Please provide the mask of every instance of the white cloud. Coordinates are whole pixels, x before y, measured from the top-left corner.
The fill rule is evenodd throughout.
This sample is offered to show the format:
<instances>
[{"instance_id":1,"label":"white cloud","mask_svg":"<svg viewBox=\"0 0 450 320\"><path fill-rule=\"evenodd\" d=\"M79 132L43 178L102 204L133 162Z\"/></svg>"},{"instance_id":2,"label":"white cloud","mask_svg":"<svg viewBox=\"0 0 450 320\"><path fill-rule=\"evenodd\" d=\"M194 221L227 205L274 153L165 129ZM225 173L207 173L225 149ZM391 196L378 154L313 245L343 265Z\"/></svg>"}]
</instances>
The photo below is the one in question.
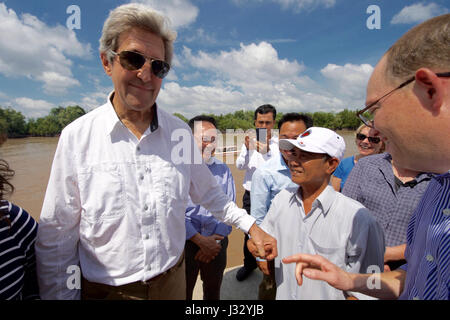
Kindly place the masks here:
<instances>
[{"instance_id":1,"label":"white cloud","mask_svg":"<svg viewBox=\"0 0 450 320\"><path fill-rule=\"evenodd\" d=\"M183 55L189 64L196 68L215 73L219 80L224 81L228 85L241 88L247 92L269 90L279 83L287 82L286 79L292 79L295 81L302 81L306 80L298 75L305 67L295 60L291 62L286 59L279 59L278 54L274 47L265 41L258 44L253 43L248 45L241 44L239 50L223 51L218 54L211 54L201 51L194 55L189 48L184 47L183 51Z\"/></svg>"},{"instance_id":2,"label":"white cloud","mask_svg":"<svg viewBox=\"0 0 450 320\"><path fill-rule=\"evenodd\" d=\"M94 90L91 92L84 94L79 102L75 103L81 107L87 112L92 110L100 106L106 104L108 96L114 89L112 84L107 86L103 86L100 79L94 77L92 78ZM68 104L64 104L65 107Z\"/></svg>"},{"instance_id":3,"label":"white cloud","mask_svg":"<svg viewBox=\"0 0 450 320\"><path fill-rule=\"evenodd\" d=\"M218 42L214 35L205 31L203 28L198 28L192 35L188 36L183 40L188 43L195 42L197 42L205 44L217 44Z\"/></svg>"},{"instance_id":4,"label":"white cloud","mask_svg":"<svg viewBox=\"0 0 450 320\"><path fill-rule=\"evenodd\" d=\"M363 99L365 94L365 89L368 81L373 71L373 67L368 64L357 65L348 63L343 66L341 66L334 64L329 64L320 71L324 77L330 80L330 85L337 89L337 94L346 96L355 100Z\"/></svg>"},{"instance_id":5,"label":"white cloud","mask_svg":"<svg viewBox=\"0 0 450 320\"><path fill-rule=\"evenodd\" d=\"M73 78L70 74L66 75L56 72L49 72L45 71L40 75L36 76L37 80L44 82L44 91L49 94L60 94L60 95L64 94L69 87L80 86L79 81Z\"/></svg>"},{"instance_id":6,"label":"white cloud","mask_svg":"<svg viewBox=\"0 0 450 320\"><path fill-rule=\"evenodd\" d=\"M404 7L401 11L394 16L391 21L391 24L413 24L422 22L436 16L450 12L447 8L442 7L435 3L430 3L426 5L423 3L418 3L408 6Z\"/></svg>"},{"instance_id":7,"label":"white cloud","mask_svg":"<svg viewBox=\"0 0 450 320\"><path fill-rule=\"evenodd\" d=\"M141 3L145 4L162 13L167 17L168 17L171 22L172 27L176 29L187 26L195 22L199 12L199 9L188 0L132 0L131 2Z\"/></svg>"},{"instance_id":8,"label":"white cloud","mask_svg":"<svg viewBox=\"0 0 450 320\"><path fill-rule=\"evenodd\" d=\"M240 45L239 49L214 53L208 53L203 51L195 52L185 46L182 53L179 57L183 74L201 75L201 80L207 81L208 85L184 86L175 82L167 82L163 87L158 98L159 105L170 112L179 112L189 117L202 113L212 113L217 114L233 112L241 109L254 110L257 106L267 103L272 103L280 112L313 112L321 110L329 111L333 110L338 111L347 107L346 101L339 96L334 96L325 89L308 77L302 74L305 68L302 63L279 58L277 51L268 42L262 42L258 44Z\"/></svg>"},{"instance_id":9,"label":"white cloud","mask_svg":"<svg viewBox=\"0 0 450 320\"><path fill-rule=\"evenodd\" d=\"M9 105L16 110L21 112L25 116L31 118L35 118L47 116L52 108L57 107L55 104L48 102L44 100L36 100L25 97L20 97L10 101Z\"/></svg>"},{"instance_id":10,"label":"white cloud","mask_svg":"<svg viewBox=\"0 0 450 320\"><path fill-rule=\"evenodd\" d=\"M246 3L257 2L261 3L264 2L268 2L268 1L277 3L281 6L283 10L292 10L296 13L306 10L312 10L322 6L326 8L331 8L336 4L336 0L233 0L234 4L241 5Z\"/></svg>"},{"instance_id":11,"label":"white cloud","mask_svg":"<svg viewBox=\"0 0 450 320\"><path fill-rule=\"evenodd\" d=\"M329 8L334 6L336 2L335 0L271 0L279 3L282 7L284 9L292 9L297 13L303 10L309 10L314 9L320 6L322 6L326 8Z\"/></svg>"},{"instance_id":12,"label":"white cloud","mask_svg":"<svg viewBox=\"0 0 450 320\"><path fill-rule=\"evenodd\" d=\"M0 34L8 36L0 36L0 73L8 77L26 77L43 83L44 91L49 94L64 94L68 88L80 85L71 72L72 62L67 56L87 58L92 56L90 44L83 44L78 41L75 32L60 25L53 27L48 26L37 18L29 14L24 14L19 17L12 9L8 9L4 3L0 3Z\"/></svg>"}]
</instances>

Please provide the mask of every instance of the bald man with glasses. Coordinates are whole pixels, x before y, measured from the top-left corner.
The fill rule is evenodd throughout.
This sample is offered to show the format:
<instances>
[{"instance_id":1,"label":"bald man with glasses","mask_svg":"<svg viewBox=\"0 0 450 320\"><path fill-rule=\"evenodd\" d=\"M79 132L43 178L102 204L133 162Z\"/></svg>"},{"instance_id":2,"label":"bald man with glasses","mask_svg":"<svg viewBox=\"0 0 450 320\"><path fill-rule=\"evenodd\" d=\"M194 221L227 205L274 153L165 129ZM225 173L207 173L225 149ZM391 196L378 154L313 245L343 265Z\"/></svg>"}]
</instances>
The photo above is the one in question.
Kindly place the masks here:
<instances>
[{"instance_id":1,"label":"bald man with glasses","mask_svg":"<svg viewBox=\"0 0 450 320\"><path fill-rule=\"evenodd\" d=\"M377 274L379 286L367 285L375 275L352 274L344 271L321 256L306 255L301 253L285 258L284 263L296 263L296 276L298 284L302 285L304 276L311 279L321 280L338 289L356 291L380 298L389 299L423 299L446 300L450 298L449 284L450 280L450 108L450 44L448 35L450 34L450 13L429 20L413 28L400 38L385 54L375 68L367 86L367 106L358 112L358 116L368 125L378 131L394 161L403 168L425 172L433 172L437 174L430 182L409 223L406 236L407 242L405 256L407 263L394 271Z\"/></svg>"}]
</instances>

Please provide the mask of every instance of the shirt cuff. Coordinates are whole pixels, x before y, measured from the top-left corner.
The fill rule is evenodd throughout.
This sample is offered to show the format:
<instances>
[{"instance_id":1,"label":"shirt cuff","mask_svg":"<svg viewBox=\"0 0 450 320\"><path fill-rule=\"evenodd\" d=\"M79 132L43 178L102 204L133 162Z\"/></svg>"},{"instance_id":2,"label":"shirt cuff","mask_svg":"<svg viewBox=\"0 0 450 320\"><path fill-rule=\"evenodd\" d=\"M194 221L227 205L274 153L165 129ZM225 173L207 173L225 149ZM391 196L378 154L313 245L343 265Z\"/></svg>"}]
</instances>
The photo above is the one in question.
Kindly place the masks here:
<instances>
[{"instance_id":1,"label":"shirt cuff","mask_svg":"<svg viewBox=\"0 0 450 320\"><path fill-rule=\"evenodd\" d=\"M228 236L231 232L232 230L231 226L229 226L223 223L218 223L214 231L214 234L216 234L220 235L224 237Z\"/></svg>"},{"instance_id":2,"label":"shirt cuff","mask_svg":"<svg viewBox=\"0 0 450 320\"><path fill-rule=\"evenodd\" d=\"M250 215L248 215L246 211L244 209L240 209L242 213L242 215L239 219L235 226L247 234L249 233L249 230L256 221L256 219Z\"/></svg>"},{"instance_id":3,"label":"shirt cuff","mask_svg":"<svg viewBox=\"0 0 450 320\"><path fill-rule=\"evenodd\" d=\"M194 235L198 233L198 232L190 223L186 223L186 240L188 240L194 236Z\"/></svg>"}]
</instances>

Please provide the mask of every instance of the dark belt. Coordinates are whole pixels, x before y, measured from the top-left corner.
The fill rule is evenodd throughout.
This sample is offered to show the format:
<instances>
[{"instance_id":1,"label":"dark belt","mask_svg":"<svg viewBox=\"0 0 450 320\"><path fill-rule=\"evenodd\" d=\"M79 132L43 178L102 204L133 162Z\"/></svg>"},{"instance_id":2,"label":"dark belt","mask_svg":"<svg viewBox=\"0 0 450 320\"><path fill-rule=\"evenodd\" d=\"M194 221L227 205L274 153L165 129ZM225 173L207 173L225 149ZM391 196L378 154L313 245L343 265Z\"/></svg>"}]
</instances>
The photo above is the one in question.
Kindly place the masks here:
<instances>
[{"instance_id":1,"label":"dark belt","mask_svg":"<svg viewBox=\"0 0 450 320\"><path fill-rule=\"evenodd\" d=\"M164 272L150 279L143 281L139 281L144 285L151 285L151 284L156 282L168 274L172 273L178 269L182 264L183 263L185 254L184 251L176 264L176 265L170 268Z\"/></svg>"},{"instance_id":2,"label":"dark belt","mask_svg":"<svg viewBox=\"0 0 450 320\"><path fill-rule=\"evenodd\" d=\"M82 283L88 286L94 287L101 288L105 290L112 291L120 290L123 288L129 287L150 286L165 277L165 276L174 272L183 264L184 260L184 250L181 256L176 265L172 267L166 271L150 279L143 281L138 281L131 283L123 285L117 286L113 286L111 285L98 283L89 281L82 276Z\"/></svg>"}]
</instances>

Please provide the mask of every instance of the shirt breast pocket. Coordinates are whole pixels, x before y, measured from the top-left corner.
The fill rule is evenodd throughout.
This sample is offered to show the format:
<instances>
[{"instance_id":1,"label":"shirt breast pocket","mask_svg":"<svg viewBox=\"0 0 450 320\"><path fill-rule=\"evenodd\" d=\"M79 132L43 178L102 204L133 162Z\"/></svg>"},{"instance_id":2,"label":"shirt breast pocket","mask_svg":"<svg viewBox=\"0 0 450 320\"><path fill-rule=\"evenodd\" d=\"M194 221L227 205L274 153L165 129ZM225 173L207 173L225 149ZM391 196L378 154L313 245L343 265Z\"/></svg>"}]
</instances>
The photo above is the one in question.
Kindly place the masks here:
<instances>
[{"instance_id":1,"label":"shirt breast pocket","mask_svg":"<svg viewBox=\"0 0 450 320\"><path fill-rule=\"evenodd\" d=\"M124 184L122 175L118 165L109 165L101 164L82 168L79 173L79 180L80 198L82 210L82 216L88 220L95 222L104 219L110 219L120 217L124 215L125 200L124 193Z\"/></svg>"},{"instance_id":2,"label":"shirt breast pocket","mask_svg":"<svg viewBox=\"0 0 450 320\"><path fill-rule=\"evenodd\" d=\"M332 241L321 241L310 236L310 242L312 246L312 254L316 254L322 256L334 264L335 264L341 268L345 268L345 247L335 243L329 243Z\"/></svg>"}]
</instances>

